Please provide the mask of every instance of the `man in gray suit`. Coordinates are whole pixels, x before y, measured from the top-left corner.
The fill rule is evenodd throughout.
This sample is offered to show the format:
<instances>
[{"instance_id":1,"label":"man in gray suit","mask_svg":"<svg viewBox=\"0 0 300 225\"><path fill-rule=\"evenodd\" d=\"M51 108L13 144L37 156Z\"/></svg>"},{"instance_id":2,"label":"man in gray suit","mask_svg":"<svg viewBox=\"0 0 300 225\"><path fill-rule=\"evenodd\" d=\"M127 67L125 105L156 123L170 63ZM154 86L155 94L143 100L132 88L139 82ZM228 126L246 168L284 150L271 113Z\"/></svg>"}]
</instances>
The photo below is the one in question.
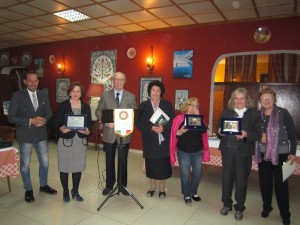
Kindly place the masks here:
<instances>
[{"instance_id":1,"label":"man in gray suit","mask_svg":"<svg viewBox=\"0 0 300 225\"><path fill-rule=\"evenodd\" d=\"M46 123L52 118L52 112L48 96L45 91L37 90L39 81L37 73L34 71L30 71L26 73L24 81L26 88L15 93L14 93L10 102L9 113L8 118L10 123L16 124L16 139L19 145L21 158L20 167L21 174L25 191L25 202L34 202L34 198L30 174L30 166L32 147L36 151L39 162L40 191L50 194L56 194L57 191L48 186L48 170L49 162L48 155L47 130Z\"/></svg>"},{"instance_id":2,"label":"man in gray suit","mask_svg":"<svg viewBox=\"0 0 300 225\"><path fill-rule=\"evenodd\" d=\"M114 133L114 123L107 123L103 125L103 147L106 154L106 184L105 188L102 193L103 195L107 195L111 192L116 181L115 168L115 158L116 148L118 148L118 170L117 178L121 186L127 187L127 164L129 147L131 139L131 135L124 137L122 141L122 149L119 145L120 141L120 137ZM114 88L110 90L103 92L96 110L96 115L98 120L102 121L102 110L107 109L115 109L119 108L124 109L135 109L137 108L135 95L123 89L126 82L126 77L124 73L120 72L116 72L113 77ZM118 190L120 192L124 195L129 195L126 189L123 188Z\"/></svg>"}]
</instances>

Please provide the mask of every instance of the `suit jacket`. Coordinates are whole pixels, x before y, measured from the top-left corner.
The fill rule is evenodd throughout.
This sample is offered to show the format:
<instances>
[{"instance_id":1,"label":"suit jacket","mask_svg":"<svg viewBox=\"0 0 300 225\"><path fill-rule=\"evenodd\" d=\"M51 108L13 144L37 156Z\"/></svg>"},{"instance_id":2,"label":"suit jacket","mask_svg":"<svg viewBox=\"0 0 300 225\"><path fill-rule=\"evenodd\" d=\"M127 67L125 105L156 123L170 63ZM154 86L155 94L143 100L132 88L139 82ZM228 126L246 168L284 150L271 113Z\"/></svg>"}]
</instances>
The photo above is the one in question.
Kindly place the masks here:
<instances>
[{"instance_id":1,"label":"suit jacket","mask_svg":"<svg viewBox=\"0 0 300 225\"><path fill-rule=\"evenodd\" d=\"M159 104L159 108L161 108L170 118L167 124L164 125L164 130L162 134L165 140L159 146L159 142L158 133L152 132L152 128L153 124L149 121L154 112L152 105L150 100L145 101L140 104L139 109L142 110L140 118L136 124L142 135L143 151L143 158L158 158L169 157L170 136L172 124L175 114L173 107L169 101L162 99Z\"/></svg>"},{"instance_id":2,"label":"suit jacket","mask_svg":"<svg viewBox=\"0 0 300 225\"><path fill-rule=\"evenodd\" d=\"M240 156L243 157L250 156L254 154L255 141L260 140L262 135L261 124L261 120L259 112L256 109L250 108L244 113L242 120L242 130L245 130L247 133L247 138L244 138L244 140L238 141L234 135L227 135L223 136L217 135L221 139L219 148L223 154L227 154L231 152L230 149L240 149ZM222 113L221 118L235 118L238 116L234 110L225 109ZM221 119L217 126L217 131L221 126Z\"/></svg>"},{"instance_id":3,"label":"suit jacket","mask_svg":"<svg viewBox=\"0 0 300 225\"><path fill-rule=\"evenodd\" d=\"M117 107L115 100L114 92L114 88L110 90L106 91L103 92L101 97L97 108L95 113L98 120L102 121L102 110L107 109L116 109ZM125 90L123 90L123 94L121 100L119 108L122 109L136 109L137 107L135 95ZM114 133L114 128L110 128L104 124L103 125L103 141L107 143L114 143L117 138L118 143L120 143L120 137ZM131 142L131 135L127 135L129 136L124 137L122 141L123 144L127 144Z\"/></svg>"},{"instance_id":4,"label":"suit jacket","mask_svg":"<svg viewBox=\"0 0 300 225\"><path fill-rule=\"evenodd\" d=\"M25 88L13 94L10 104L9 111L8 119L10 123L16 124L16 138L18 142L23 143L36 143L48 139L47 131L47 127L46 125L53 115L48 96L47 92L40 90L36 91L38 102L38 106L37 111L35 111L30 97L27 88ZM35 117L45 117L46 121L45 125L40 127L30 126L29 123L30 119Z\"/></svg>"},{"instance_id":5,"label":"suit jacket","mask_svg":"<svg viewBox=\"0 0 300 225\"><path fill-rule=\"evenodd\" d=\"M73 138L75 135L77 133L79 137L84 138L88 136L86 135L76 131L72 131L65 133L60 132L59 130L60 126L65 125L65 114L73 114L70 101L68 99L59 104L55 120L55 125L57 128L59 132L59 137L67 139ZM87 116L87 127L91 130L92 121L91 120L91 110L89 105L83 102L81 102L81 114L86 114Z\"/></svg>"}]
</instances>

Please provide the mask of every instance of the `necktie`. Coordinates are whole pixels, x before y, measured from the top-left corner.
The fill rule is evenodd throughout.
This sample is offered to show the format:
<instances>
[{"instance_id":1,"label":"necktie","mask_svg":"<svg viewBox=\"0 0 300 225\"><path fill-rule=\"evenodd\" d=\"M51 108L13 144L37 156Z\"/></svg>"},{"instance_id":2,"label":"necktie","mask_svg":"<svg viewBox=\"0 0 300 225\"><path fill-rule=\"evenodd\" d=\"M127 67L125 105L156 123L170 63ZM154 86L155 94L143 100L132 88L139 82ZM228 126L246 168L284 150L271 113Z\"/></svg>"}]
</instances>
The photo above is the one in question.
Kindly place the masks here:
<instances>
[{"instance_id":1,"label":"necktie","mask_svg":"<svg viewBox=\"0 0 300 225\"><path fill-rule=\"evenodd\" d=\"M120 105L119 98L120 93L117 93L116 96L115 101L116 99L116 103L118 109Z\"/></svg>"},{"instance_id":2,"label":"necktie","mask_svg":"<svg viewBox=\"0 0 300 225\"><path fill-rule=\"evenodd\" d=\"M38 103L37 98L35 93L32 93L32 100L35 111L36 111L38 107Z\"/></svg>"}]
</instances>

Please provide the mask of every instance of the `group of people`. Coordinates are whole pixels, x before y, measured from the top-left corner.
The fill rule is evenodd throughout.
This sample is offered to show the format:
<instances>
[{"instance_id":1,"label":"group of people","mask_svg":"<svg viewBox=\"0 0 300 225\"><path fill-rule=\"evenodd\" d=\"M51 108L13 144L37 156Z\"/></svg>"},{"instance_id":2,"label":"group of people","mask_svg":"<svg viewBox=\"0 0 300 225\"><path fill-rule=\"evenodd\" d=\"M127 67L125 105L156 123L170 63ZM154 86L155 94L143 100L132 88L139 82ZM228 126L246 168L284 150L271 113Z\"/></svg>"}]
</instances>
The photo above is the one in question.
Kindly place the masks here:
<instances>
[{"instance_id":1,"label":"group of people","mask_svg":"<svg viewBox=\"0 0 300 225\"><path fill-rule=\"evenodd\" d=\"M242 220L244 211L247 191L247 180L251 170L252 162L252 155L258 166L259 181L263 205L263 209L261 213L261 217L266 218L272 210L272 200L273 184L274 184L276 198L283 224L288 225L291 223L290 218L288 180L283 181L282 168L283 163L289 160L290 165L295 163L295 159L297 140L296 129L291 116L287 110L276 105L276 93L270 88L263 89L259 94L259 100L261 107L259 111L255 109L254 103L245 88L237 88L232 93L228 103L228 108L223 111L219 122L217 126L217 132L220 139L220 144L219 148L221 152L222 162L222 198L223 206L220 211L221 215L227 215L234 207L235 211L234 215L236 220ZM242 118L242 127L241 134L235 135L226 135L222 134L221 129L222 118ZM235 196L236 204L233 205L232 195L234 183L235 185Z\"/></svg>"},{"instance_id":2,"label":"group of people","mask_svg":"<svg viewBox=\"0 0 300 225\"><path fill-rule=\"evenodd\" d=\"M267 217L272 210L272 191L274 182L277 202L284 225L290 225L288 180L282 182L282 163L288 160L294 164L297 141L296 130L292 118L287 110L276 105L276 94L271 88L263 89L259 94L261 109L256 111L253 101L245 88L237 88L232 93L228 103L228 108L223 111L217 126L217 133L220 140L220 147L222 162L222 198L223 206L220 211L221 215L226 215L235 208L235 220L242 220L244 211L247 191L247 180L251 170L253 154L258 165L260 186L263 203L262 217ZM114 88L103 92L96 110L97 119L101 121L103 116L103 110L110 109L140 109L139 115L135 122L142 135L143 157L145 161L146 176L150 179L149 187L146 193L148 197L152 197L158 189L158 196L162 199L166 197L166 180L172 176L172 165L178 165L180 169L181 183L181 190L184 202L189 205L193 201L202 201L197 191L201 178L201 169L203 158L203 152L208 151L208 143L207 126L205 122L195 129L187 129L185 118L186 114L200 115L200 107L199 100L194 97L188 99L181 105L181 114L176 116L172 104L163 98L165 91L164 83L157 80L150 82L147 88L148 99L137 106L135 95L125 90L126 76L121 72L116 72L113 77ZM20 148L21 163L20 168L25 191L25 202L34 202L33 189L30 176L30 161L32 149L36 151L39 162L40 191L55 195L57 191L48 185L48 170L49 162L46 124L52 118L52 111L47 93L38 89L38 75L33 71L29 71L26 75L24 81L26 88L14 94L11 100L9 111L9 121L16 125L16 138ZM70 195L78 201L84 201L83 197L79 193L79 186L82 172L86 169L87 139L90 134L91 123L91 110L88 104L83 102L84 88L80 82L72 82L67 91L69 99L59 104L55 120L55 124L59 133L59 139L57 144L58 158L58 168L63 191L63 202L70 202ZM106 172L106 186L101 194L109 195L116 183L120 184L118 192L126 196L130 194L127 189L127 162L131 139L131 135L121 138L115 133L113 120L103 124L103 148L105 152ZM241 133L233 135L223 134L222 129L222 118L241 118ZM77 115L86 114L85 129L72 129L66 125L66 114ZM153 124L150 120L153 114L159 107L170 119L164 124ZM68 178L70 172L72 176L72 188L69 192ZM118 166L116 177L115 154L118 149ZM233 205L232 195L234 183L236 204Z\"/></svg>"}]
</instances>

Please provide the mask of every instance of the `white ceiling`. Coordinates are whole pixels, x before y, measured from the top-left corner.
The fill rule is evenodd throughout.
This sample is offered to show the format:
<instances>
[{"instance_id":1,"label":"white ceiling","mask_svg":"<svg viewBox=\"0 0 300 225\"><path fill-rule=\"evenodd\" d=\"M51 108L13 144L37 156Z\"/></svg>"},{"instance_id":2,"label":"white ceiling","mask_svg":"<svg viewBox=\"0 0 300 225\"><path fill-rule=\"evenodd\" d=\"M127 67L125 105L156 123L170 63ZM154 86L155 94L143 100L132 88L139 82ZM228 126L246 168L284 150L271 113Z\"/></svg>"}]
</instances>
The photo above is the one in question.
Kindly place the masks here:
<instances>
[{"instance_id":1,"label":"white ceiling","mask_svg":"<svg viewBox=\"0 0 300 225\"><path fill-rule=\"evenodd\" d=\"M258 20L272 18L298 16L300 15L300 0L108 0L4 0L0 0L0 49L12 47L51 42L108 35L161 29L184 26L193 26L218 23L227 23L241 21ZM53 13L59 11L69 9L74 9L91 17L91 19L85 21L72 23L53 15Z\"/></svg>"}]
</instances>

